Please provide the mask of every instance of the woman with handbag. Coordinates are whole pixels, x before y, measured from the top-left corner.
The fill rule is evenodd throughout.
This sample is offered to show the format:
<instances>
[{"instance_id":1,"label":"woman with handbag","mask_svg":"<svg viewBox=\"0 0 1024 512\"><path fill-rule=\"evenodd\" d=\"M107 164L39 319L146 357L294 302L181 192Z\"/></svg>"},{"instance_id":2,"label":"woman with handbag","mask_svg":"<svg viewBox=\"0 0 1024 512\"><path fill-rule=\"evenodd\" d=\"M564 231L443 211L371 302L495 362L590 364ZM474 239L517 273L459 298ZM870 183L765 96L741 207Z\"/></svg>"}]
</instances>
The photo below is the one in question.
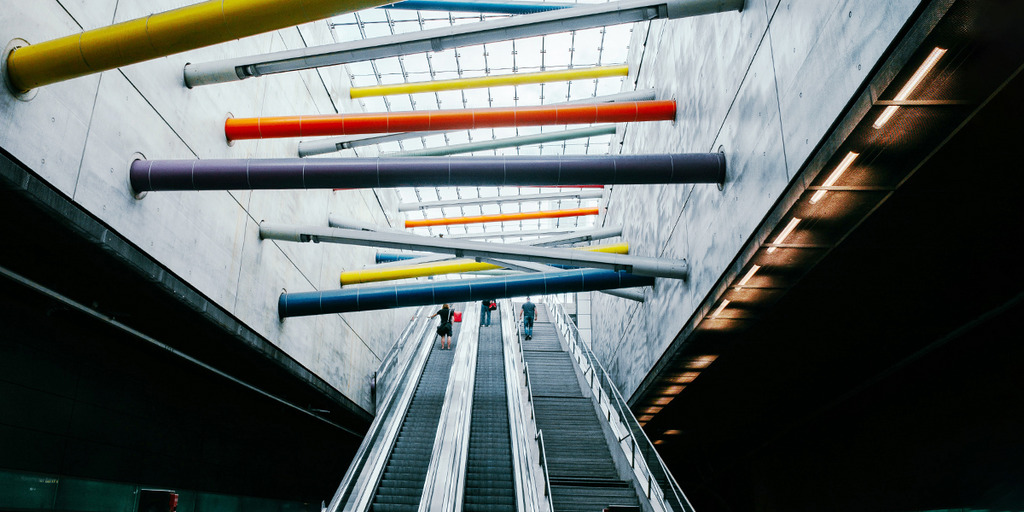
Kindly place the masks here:
<instances>
[{"instance_id":1,"label":"woman with handbag","mask_svg":"<svg viewBox=\"0 0 1024 512\"><path fill-rule=\"evenodd\" d=\"M437 329L437 335L441 336L441 349L444 350L447 341L447 349L451 349L452 325L452 321L454 312L451 310L449 304L444 304L442 309L427 318L431 318L440 315L440 323Z\"/></svg>"}]
</instances>

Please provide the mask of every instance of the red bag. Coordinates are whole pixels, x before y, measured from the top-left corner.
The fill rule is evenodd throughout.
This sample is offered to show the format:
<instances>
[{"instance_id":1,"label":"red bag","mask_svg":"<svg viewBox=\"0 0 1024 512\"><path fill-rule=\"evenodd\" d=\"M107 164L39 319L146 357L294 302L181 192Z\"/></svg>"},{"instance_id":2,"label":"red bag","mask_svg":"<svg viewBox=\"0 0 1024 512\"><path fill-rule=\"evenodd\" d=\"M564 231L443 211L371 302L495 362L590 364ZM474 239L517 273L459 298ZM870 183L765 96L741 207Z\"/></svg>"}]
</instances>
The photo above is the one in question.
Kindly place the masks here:
<instances>
[{"instance_id":1,"label":"red bag","mask_svg":"<svg viewBox=\"0 0 1024 512\"><path fill-rule=\"evenodd\" d=\"M462 313L460 312L454 312L454 322L462 322Z\"/></svg>"}]
</instances>

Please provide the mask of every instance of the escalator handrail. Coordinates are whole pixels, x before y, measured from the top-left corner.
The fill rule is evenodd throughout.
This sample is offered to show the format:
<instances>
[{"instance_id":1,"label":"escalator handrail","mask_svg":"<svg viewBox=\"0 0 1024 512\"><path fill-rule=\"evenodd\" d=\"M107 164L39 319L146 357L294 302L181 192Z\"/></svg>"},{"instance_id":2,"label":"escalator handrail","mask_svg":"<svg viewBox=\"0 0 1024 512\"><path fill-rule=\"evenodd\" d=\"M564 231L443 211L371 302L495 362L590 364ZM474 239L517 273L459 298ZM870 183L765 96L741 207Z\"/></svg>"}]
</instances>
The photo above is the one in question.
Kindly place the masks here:
<instances>
[{"instance_id":1,"label":"escalator handrail","mask_svg":"<svg viewBox=\"0 0 1024 512\"><path fill-rule=\"evenodd\" d=\"M420 324L414 334L406 338L401 345L407 345L410 340L416 341L413 353L399 374L405 377L383 400L369 429L347 470L345 476L325 510L329 512L337 512L344 506L345 511L366 510L372 500L366 498L365 492L353 499L353 492L360 481L364 482L363 488L370 486L369 497L372 498L372 492L383 471L383 463L396 439L420 378L432 345L432 340L425 339L435 333L429 328L438 322L426 319L425 308L420 308L411 323ZM371 457L376 452L376 457Z\"/></svg>"},{"instance_id":2,"label":"escalator handrail","mask_svg":"<svg viewBox=\"0 0 1024 512\"><path fill-rule=\"evenodd\" d=\"M547 302L548 310L572 351L576 352L586 358L593 373L595 368L599 371L598 382L608 400L610 406L613 402L618 414L618 421L627 429L633 452L642 444L641 452L653 454L665 477L665 481L654 478L645 457L641 459L644 463L642 469L646 474L648 482L657 481L659 489L663 484L674 493L675 502L686 512L693 512L693 507L642 428L623 398L610 376L592 350L583 343L577 327L560 303ZM648 498L655 498L648 483ZM580 367L580 362L573 356L574 363ZM631 461L636 456L631 454Z\"/></svg>"},{"instance_id":3,"label":"escalator handrail","mask_svg":"<svg viewBox=\"0 0 1024 512\"><path fill-rule=\"evenodd\" d=\"M402 353L405 346L404 342L416 326L422 326L426 321L424 313L427 309L427 306L421 306L415 313L413 318L408 324L399 337L397 342L392 345L388 352L382 360L374 374L375 379L374 384L379 396L386 398L388 393L381 394L382 389L387 386L381 384L391 375L390 371L393 364L399 359L398 356Z\"/></svg>"}]
</instances>

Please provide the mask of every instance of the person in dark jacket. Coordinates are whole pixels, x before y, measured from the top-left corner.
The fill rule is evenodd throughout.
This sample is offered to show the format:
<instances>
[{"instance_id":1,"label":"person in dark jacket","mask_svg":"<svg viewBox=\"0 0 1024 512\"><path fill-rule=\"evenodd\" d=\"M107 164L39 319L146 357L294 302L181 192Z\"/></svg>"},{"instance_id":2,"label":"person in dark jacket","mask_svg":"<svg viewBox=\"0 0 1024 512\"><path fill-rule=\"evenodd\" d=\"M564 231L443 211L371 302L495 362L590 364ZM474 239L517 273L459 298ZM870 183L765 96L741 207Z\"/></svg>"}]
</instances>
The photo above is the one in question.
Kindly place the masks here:
<instances>
[{"instance_id":1,"label":"person in dark jacket","mask_svg":"<svg viewBox=\"0 0 1024 512\"><path fill-rule=\"evenodd\" d=\"M481 302L481 309L480 326L490 326L491 322L491 312L494 308L494 302L492 299L488 299Z\"/></svg>"},{"instance_id":2,"label":"person in dark jacket","mask_svg":"<svg viewBox=\"0 0 1024 512\"><path fill-rule=\"evenodd\" d=\"M451 349L452 325L452 320L454 315L454 311L450 309L449 304L444 304L441 310L438 311L429 317L430 318L440 315L440 323L437 329L437 333L441 338L441 349ZM447 342L447 347L445 346Z\"/></svg>"},{"instance_id":3,"label":"person in dark jacket","mask_svg":"<svg viewBox=\"0 0 1024 512\"><path fill-rule=\"evenodd\" d=\"M523 321L525 339L532 339L532 332L536 311L536 305L530 301L530 297L527 297L526 301L523 305L521 310L520 317Z\"/></svg>"}]
</instances>

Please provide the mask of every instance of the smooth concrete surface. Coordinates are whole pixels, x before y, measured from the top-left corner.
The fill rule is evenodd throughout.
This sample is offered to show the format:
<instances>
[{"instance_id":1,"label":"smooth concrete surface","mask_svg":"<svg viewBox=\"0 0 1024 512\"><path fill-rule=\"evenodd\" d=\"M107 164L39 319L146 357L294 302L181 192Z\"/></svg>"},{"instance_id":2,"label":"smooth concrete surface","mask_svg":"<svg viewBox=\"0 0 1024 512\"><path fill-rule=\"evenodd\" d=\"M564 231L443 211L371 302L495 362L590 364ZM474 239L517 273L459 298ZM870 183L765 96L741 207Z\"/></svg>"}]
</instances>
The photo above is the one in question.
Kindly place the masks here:
<instances>
[{"instance_id":1,"label":"smooth concrete surface","mask_svg":"<svg viewBox=\"0 0 1024 512\"><path fill-rule=\"evenodd\" d=\"M623 239L630 242L633 255L686 259L692 268L689 282L659 279L642 304L602 294L592 294L594 349L628 398L691 317L710 313L702 303L769 210L859 88L917 7L920 1L856 0L748 0L742 12L675 21L655 21L637 25L630 46L631 73L625 88L657 88L659 98L674 98L680 106L676 121L622 126L611 149L625 154L688 151L723 151L730 169L723 188L708 185L616 186L611 190L602 225L624 225Z\"/></svg>"},{"instance_id":2,"label":"smooth concrete surface","mask_svg":"<svg viewBox=\"0 0 1024 512\"><path fill-rule=\"evenodd\" d=\"M228 146L222 130L225 117L352 112L360 108L347 97L349 79L344 67L324 68L190 90L183 85L182 70L184 64L335 42L325 22L321 21L221 44L39 88L31 101L16 99L5 87L0 93L0 145L54 187L205 296L367 410L372 410L368 379L412 313L405 310L349 314L280 321L276 315L279 292L337 288L339 272L373 263L373 250L320 244L290 244L259 240L258 223L263 220L301 224L326 224L329 212L382 226L396 223L398 198L394 190L217 192L150 194L140 200L133 198L127 184L127 167L136 152L150 158L227 158L295 156L295 141L247 141ZM37 42L186 5L193 0L134 2L110 0L41 0L30 2L0 0L0 39L5 44L15 37Z\"/></svg>"}]
</instances>

